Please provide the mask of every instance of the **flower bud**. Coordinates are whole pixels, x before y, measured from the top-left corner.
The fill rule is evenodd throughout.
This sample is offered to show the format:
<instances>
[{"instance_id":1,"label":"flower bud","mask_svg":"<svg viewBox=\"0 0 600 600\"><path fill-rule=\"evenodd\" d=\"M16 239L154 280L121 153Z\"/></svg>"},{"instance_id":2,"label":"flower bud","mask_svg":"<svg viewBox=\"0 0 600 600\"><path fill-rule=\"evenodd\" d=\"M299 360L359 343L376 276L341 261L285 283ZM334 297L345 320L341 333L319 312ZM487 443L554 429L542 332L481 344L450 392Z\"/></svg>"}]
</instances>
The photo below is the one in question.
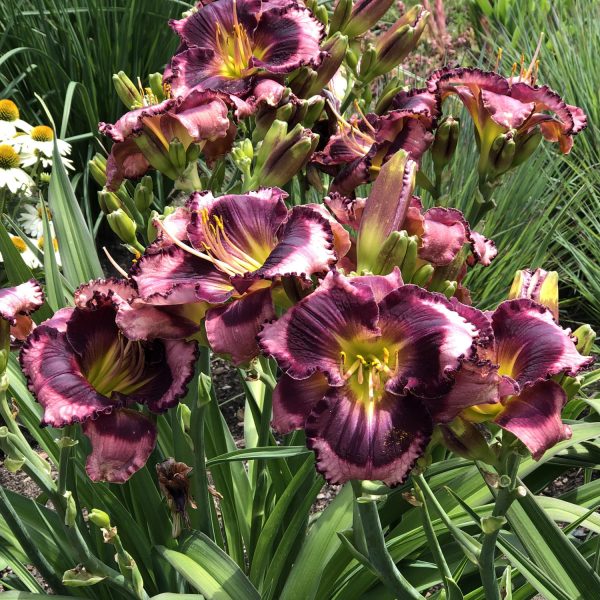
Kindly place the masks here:
<instances>
[{"instance_id":1,"label":"flower bud","mask_svg":"<svg viewBox=\"0 0 600 600\"><path fill-rule=\"evenodd\" d=\"M484 434L485 430L482 426L472 423L460 417L458 417L448 424L440 425L440 429L446 446L457 455L470 460L478 460L491 465L495 464L496 458L489 445Z\"/></svg>"},{"instance_id":2,"label":"flower bud","mask_svg":"<svg viewBox=\"0 0 600 600\"><path fill-rule=\"evenodd\" d=\"M128 76L122 71L117 74L113 75L112 79L117 95L129 110L135 106L141 106L143 103L143 99L139 89L135 86Z\"/></svg>"},{"instance_id":3,"label":"flower bud","mask_svg":"<svg viewBox=\"0 0 600 600\"><path fill-rule=\"evenodd\" d=\"M342 30L349 38L354 38L363 34L373 27L384 15L393 4L393 0L356 0L353 4L350 14Z\"/></svg>"},{"instance_id":4,"label":"flower bud","mask_svg":"<svg viewBox=\"0 0 600 600\"><path fill-rule=\"evenodd\" d=\"M516 272L511 288L508 295L508 299L525 298L529 298L550 309L553 315L554 319L557 323L559 318L558 305L559 298L558 285L558 273L554 271L548 272L542 269L536 269L535 271L525 270L520 270Z\"/></svg>"},{"instance_id":5,"label":"flower bud","mask_svg":"<svg viewBox=\"0 0 600 600\"><path fill-rule=\"evenodd\" d=\"M107 178L106 175L106 164L107 162L105 157L98 153L96 153L92 159L88 163L89 171L93 178L100 187L105 187Z\"/></svg>"},{"instance_id":6,"label":"flower bud","mask_svg":"<svg viewBox=\"0 0 600 600\"><path fill-rule=\"evenodd\" d=\"M359 68L359 77L364 80L367 80L370 71L375 65L377 58L375 46L373 44L369 43L364 51L361 56Z\"/></svg>"},{"instance_id":7,"label":"flower bud","mask_svg":"<svg viewBox=\"0 0 600 600\"><path fill-rule=\"evenodd\" d=\"M431 150L432 158L436 172L440 172L449 164L453 157L457 146L459 135L460 126L459 121L451 116L448 116L437 128Z\"/></svg>"},{"instance_id":8,"label":"flower bud","mask_svg":"<svg viewBox=\"0 0 600 600\"><path fill-rule=\"evenodd\" d=\"M140 183L136 187L134 193L134 202L137 210L144 214L150 207L153 201L153 195L146 186Z\"/></svg>"},{"instance_id":9,"label":"flower bud","mask_svg":"<svg viewBox=\"0 0 600 600\"><path fill-rule=\"evenodd\" d=\"M99 509L93 509L88 513L88 520L98 527L105 529L110 529L111 527L109 515L105 512Z\"/></svg>"},{"instance_id":10,"label":"flower bud","mask_svg":"<svg viewBox=\"0 0 600 600\"><path fill-rule=\"evenodd\" d=\"M98 192L98 199L100 207L103 213L108 215L113 212L122 208L121 202L116 194L104 189Z\"/></svg>"},{"instance_id":11,"label":"flower bud","mask_svg":"<svg viewBox=\"0 0 600 600\"><path fill-rule=\"evenodd\" d=\"M169 159L174 168L176 169L179 174L183 172L187 166L187 162L186 151L184 144L180 142L179 138L173 138L169 145Z\"/></svg>"},{"instance_id":12,"label":"flower bud","mask_svg":"<svg viewBox=\"0 0 600 600\"><path fill-rule=\"evenodd\" d=\"M515 155L512 164L512 168L516 167L525 162L533 153L537 148L542 139L542 135L537 129L524 136L517 136Z\"/></svg>"},{"instance_id":13,"label":"flower bud","mask_svg":"<svg viewBox=\"0 0 600 600\"><path fill-rule=\"evenodd\" d=\"M66 504L64 522L66 526L70 527L74 526L76 520L77 510L76 504L71 491L67 490L63 495L64 499L65 497Z\"/></svg>"},{"instance_id":14,"label":"flower bud","mask_svg":"<svg viewBox=\"0 0 600 600\"><path fill-rule=\"evenodd\" d=\"M314 95L306 101L306 112L301 122L305 128L312 128L321 115L325 106L325 98Z\"/></svg>"},{"instance_id":15,"label":"flower bud","mask_svg":"<svg viewBox=\"0 0 600 600\"><path fill-rule=\"evenodd\" d=\"M389 81L378 96L378 100L374 110L375 114L381 115L388 111L394 97L403 90L407 90L406 86L399 83L397 79L394 78Z\"/></svg>"},{"instance_id":16,"label":"flower bud","mask_svg":"<svg viewBox=\"0 0 600 600\"><path fill-rule=\"evenodd\" d=\"M166 99L165 89L163 85L163 77L161 73L153 73L148 76L150 88L155 99L157 103L161 102Z\"/></svg>"},{"instance_id":17,"label":"flower bud","mask_svg":"<svg viewBox=\"0 0 600 600\"><path fill-rule=\"evenodd\" d=\"M490 149L488 163L494 177L501 175L511 168L515 154L516 148L515 142L511 133L503 134L498 135L494 140Z\"/></svg>"},{"instance_id":18,"label":"flower bud","mask_svg":"<svg viewBox=\"0 0 600 600\"><path fill-rule=\"evenodd\" d=\"M309 97L318 94L333 77L339 68L345 56L348 45L348 37L337 32L322 45L322 50L327 53L316 70L316 77L313 78L305 93L301 94L304 97Z\"/></svg>"},{"instance_id":19,"label":"flower bud","mask_svg":"<svg viewBox=\"0 0 600 600\"><path fill-rule=\"evenodd\" d=\"M330 34L338 31L342 31L349 19L353 8L352 0L338 0L333 13L330 23Z\"/></svg>"},{"instance_id":20,"label":"flower bud","mask_svg":"<svg viewBox=\"0 0 600 600\"><path fill-rule=\"evenodd\" d=\"M151 166L172 180L176 180L180 173L171 162L169 149L166 149L163 145L156 142L148 135L144 133L134 138L135 143Z\"/></svg>"},{"instance_id":21,"label":"flower bud","mask_svg":"<svg viewBox=\"0 0 600 600\"><path fill-rule=\"evenodd\" d=\"M183 526L189 527L189 518L187 512L187 507L197 508L189 492L189 475L192 470L192 468L182 462L177 462L173 458L169 458L163 462L156 465L156 468L160 490L165 499L173 517L172 534L174 538L178 537L181 533Z\"/></svg>"},{"instance_id":22,"label":"flower bud","mask_svg":"<svg viewBox=\"0 0 600 600\"><path fill-rule=\"evenodd\" d=\"M157 236L157 229L154 224L155 219L159 219L159 214L156 210L152 210L149 216L147 226L147 235L148 243L150 244L156 240Z\"/></svg>"},{"instance_id":23,"label":"flower bud","mask_svg":"<svg viewBox=\"0 0 600 600\"><path fill-rule=\"evenodd\" d=\"M361 69L361 79L366 83L378 76L388 72L400 64L417 45L427 23L430 14L419 5L415 5L398 20L391 28L378 38L375 46L376 56L368 70Z\"/></svg>"},{"instance_id":24,"label":"flower bud","mask_svg":"<svg viewBox=\"0 0 600 600\"><path fill-rule=\"evenodd\" d=\"M297 124L288 134L287 129L287 123L275 120L265 137L258 151L256 163L252 178L250 190L260 186L270 187L277 186L282 186L289 181L302 167L308 160L318 142L319 136L304 128L301 124Z\"/></svg>"},{"instance_id":25,"label":"flower bud","mask_svg":"<svg viewBox=\"0 0 600 600\"><path fill-rule=\"evenodd\" d=\"M327 8L323 5L317 7L316 8L313 12L315 17L326 27L327 27L328 21L328 13Z\"/></svg>"},{"instance_id":26,"label":"flower bud","mask_svg":"<svg viewBox=\"0 0 600 600\"><path fill-rule=\"evenodd\" d=\"M137 245L136 232L136 223L127 215L123 209L120 208L107 215L107 220L110 227L123 242L133 246Z\"/></svg>"},{"instance_id":27,"label":"flower bud","mask_svg":"<svg viewBox=\"0 0 600 600\"><path fill-rule=\"evenodd\" d=\"M582 355L587 356L591 354L592 348L596 338L596 333L589 324L585 324L576 329L573 333L573 336L577 339L576 346L577 349Z\"/></svg>"}]
</instances>

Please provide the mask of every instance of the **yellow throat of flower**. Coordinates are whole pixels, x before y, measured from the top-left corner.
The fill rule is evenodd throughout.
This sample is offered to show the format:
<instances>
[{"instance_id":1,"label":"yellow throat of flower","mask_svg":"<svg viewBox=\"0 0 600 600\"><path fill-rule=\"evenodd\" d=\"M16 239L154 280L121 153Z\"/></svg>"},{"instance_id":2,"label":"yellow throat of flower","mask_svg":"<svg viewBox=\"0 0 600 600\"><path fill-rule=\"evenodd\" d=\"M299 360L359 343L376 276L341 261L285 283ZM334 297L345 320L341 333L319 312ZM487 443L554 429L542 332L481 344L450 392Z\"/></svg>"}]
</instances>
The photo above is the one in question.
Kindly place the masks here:
<instances>
[{"instance_id":1,"label":"yellow throat of flower","mask_svg":"<svg viewBox=\"0 0 600 600\"><path fill-rule=\"evenodd\" d=\"M35 141L40 142L49 142L53 140L54 136L53 131L50 127L44 125L40 125L33 128L30 133L31 138Z\"/></svg>"},{"instance_id":2,"label":"yellow throat of flower","mask_svg":"<svg viewBox=\"0 0 600 600\"><path fill-rule=\"evenodd\" d=\"M20 115L17 105L12 101L8 99L2 99L0 102L0 121L14 121L18 119Z\"/></svg>"},{"instance_id":3,"label":"yellow throat of flower","mask_svg":"<svg viewBox=\"0 0 600 600\"><path fill-rule=\"evenodd\" d=\"M340 373L350 387L357 398L364 403L368 411L374 410L375 404L384 395L386 382L395 375L398 366L400 349L398 345L387 345L381 338L371 342L352 343L345 345L346 349L340 351Z\"/></svg>"},{"instance_id":4,"label":"yellow throat of flower","mask_svg":"<svg viewBox=\"0 0 600 600\"><path fill-rule=\"evenodd\" d=\"M0 169L4 169L6 170L19 167L20 162L19 155L12 146L3 143L0 147Z\"/></svg>"},{"instance_id":5,"label":"yellow throat of flower","mask_svg":"<svg viewBox=\"0 0 600 600\"><path fill-rule=\"evenodd\" d=\"M218 58L221 62L221 75L228 78L236 79L242 77L250 73L249 66L250 60L254 54L252 45L249 38L247 30L238 22L236 3L234 0L233 7L233 31L228 31L223 29L219 22L216 23L216 42Z\"/></svg>"}]
</instances>

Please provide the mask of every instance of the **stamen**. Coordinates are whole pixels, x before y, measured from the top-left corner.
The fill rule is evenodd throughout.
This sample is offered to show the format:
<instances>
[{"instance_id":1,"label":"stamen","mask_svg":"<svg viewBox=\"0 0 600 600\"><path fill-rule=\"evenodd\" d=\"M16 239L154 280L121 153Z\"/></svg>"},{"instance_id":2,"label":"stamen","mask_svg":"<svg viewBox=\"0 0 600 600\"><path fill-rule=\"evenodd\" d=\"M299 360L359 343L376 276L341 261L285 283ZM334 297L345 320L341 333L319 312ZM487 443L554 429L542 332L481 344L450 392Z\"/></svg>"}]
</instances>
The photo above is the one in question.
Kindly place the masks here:
<instances>
[{"instance_id":1,"label":"stamen","mask_svg":"<svg viewBox=\"0 0 600 600\"><path fill-rule=\"evenodd\" d=\"M363 120L365 124L370 130L371 132L375 134L376 132L373 126L371 125L366 116L360 107L360 106L357 100L354 100L354 104L355 108Z\"/></svg>"},{"instance_id":2,"label":"stamen","mask_svg":"<svg viewBox=\"0 0 600 600\"><path fill-rule=\"evenodd\" d=\"M176 236L171 233L166 225L159 219L154 219L153 224L163 232L172 242L183 250L202 259L210 262L229 275L232 276L237 274L229 265L220 260L219 260L208 254L201 252L179 240Z\"/></svg>"},{"instance_id":3,"label":"stamen","mask_svg":"<svg viewBox=\"0 0 600 600\"><path fill-rule=\"evenodd\" d=\"M541 32L538 41L535 51L530 64L527 70L525 77L529 79L533 74L535 68L535 74L537 78L537 70L539 66L538 58L541 48L544 35L544 32Z\"/></svg>"},{"instance_id":4,"label":"stamen","mask_svg":"<svg viewBox=\"0 0 600 600\"><path fill-rule=\"evenodd\" d=\"M515 61L512 66L511 72L510 79L513 79L516 73L517 69L517 64Z\"/></svg>"},{"instance_id":5,"label":"stamen","mask_svg":"<svg viewBox=\"0 0 600 600\"><path fill-rule=\"evenodd\" d=\"M502 60L503 50L503 48L499 46L497 54L497 58L495 68L495 72L499 72L499 68Z\"/></svg>"},{"instance_id":6,"label":"stamen","mask_svg":"<svg viewBox=\"0 0 600 600\"><path fill-rule=\"evenodd\" d=\"M110 263L121 276L127 279L129 279L129 275L127 273L115 260L105 246L102 247L102 248Z\"/></svg>"}]
</instances>

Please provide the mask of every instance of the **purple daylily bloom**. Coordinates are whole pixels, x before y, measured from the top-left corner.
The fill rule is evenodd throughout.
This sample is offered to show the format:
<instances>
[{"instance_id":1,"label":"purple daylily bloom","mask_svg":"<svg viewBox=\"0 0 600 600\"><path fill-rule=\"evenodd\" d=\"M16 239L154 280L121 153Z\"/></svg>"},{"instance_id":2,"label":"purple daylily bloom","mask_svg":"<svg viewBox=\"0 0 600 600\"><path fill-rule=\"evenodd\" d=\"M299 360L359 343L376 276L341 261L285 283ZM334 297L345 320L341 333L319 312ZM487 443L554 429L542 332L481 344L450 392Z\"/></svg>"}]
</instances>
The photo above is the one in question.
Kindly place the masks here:
<instances>
[{"instance_id":1,"label":"purple daylily bloom","mask_svg":"<svg viewBox=\"0 0 600 600\"><path fill-rule=\"evenodd\" d=\"M245 99L253 95L253 91L262 79L278 80L282 75L289 73L304 65L316 66L321 58L320 43L324 34L323 27L300 1L284 2L280 0L217 0L200 7L184 19L171 21L171 26L182 40L182 45L173 58L168 73L168 80L174 93L184 95L193 90L218 90L239 98Z\"/></svg>"},{"instance_id":2,"label":"purple daylily bloom","mask_svg":"<svg viewBox=\"0 0 600 600\"><path fill-rule=\"evenodd\" d=\"M193 144L199 144L207 157L212 158L229 150L235 135L235 127L228 118L229 107L233 106L226 95L215 92L205 92L195 91L184 97L169 98L159 103L134 109L123 115L115 124L99 123L99 131L112 139L114 143L107 161L107 187L114 191L119 187L124 178L137 178L143 176L151 166L163 172L174 180L179 174L168 159L169 144L175 139L179 140L186 150ZM224 143L225 147L218 147Z\"/></svg>"},{"instance_id":3,"label":"purple daylily bloom","mask_svg":"<svg viewBox=\"0 0 600 600\"><path fill-rule=\"evenodd\" d=\"M416 90L410 93L401 92L392 101L390 111L381 116L370 113L359 118L355 117L348 123L339 117L339 132L330 138L324 150L315 154L311 161L330 174L335 175L330 190L346 195L352 194L356 187L373 179L378 173L381 167L393 154L402 149L407 151L411 159L418 162L433 140L432 130L440 113L438 96L425 90Z\"/></svg>"},{"instance_id":4,"label":"purple daylily bloom","mask_svg":"<svg viewBox=\"0 0 600 600\"><path fill-rule=\"evenodd\" d=\"M450 94L457 94L472 117L482 148L489 148L494 140L499 134L512 133L517 146L514 159L519 156L520 147L526 153L525 144L538 129L545 139L552 142L558 142L561 152L568 153L573 145L573 137L587 126L587 118L580 108L566 104L559 95L547 86L537 86L526 82L527 76L507 79L496 73L483 71L475 68L450 68L446 67L435 72L429 78L427 88L432 92L439 92L444 100Z\"/></svg>"},{"instance_id":5,"label":"purple daylily bloom","mask_svg":"<svg viewBox=\"0 0 600 600\"><path fill-rule=\"evenodd\" d=\"M10 344L18 344L24 341L34 328L35 324L29 315L40 308L44 302L44 294L40 285L34 278L15 287L0 289L0 319L8 323Z\"/></svg>"},{"instance_id":6,"label":"purple daylily bloom","mask_svg":"<svg viewBox=\"0 0 600 600\"><path fill-rule=\"evenodd\" d=\"M120 318L124 310L137 296L135 289L126 281L98 280L81 287L75 294L76 307L64 308L36 328L24 345L20 355L21 366L28 379L30 389L44 409L42 424L57 427L80 423L92 446L92 451L87 460L86 469L92 480L122 483L145 464L155 445L156 429L153 421L135 409L136 404L145 405L151 412L162 413L177 404L193 374L197 351L195 342L163 338L157 335L161 325L160 312L155 310L147 337L130 338L125 327L120 326ZM161 323L169 329L168 316Z\"/></svg>"},{"instance_id":7,"label":"purple daylily bloom","mask_svg":"<svg viewBox=\"0 0 600 600\"><path fill-rule=\"evenodd\" d=\"M257 356L256 334L264 322L275 317L271 291L280 281L291 278L310 286L312 275L326 273L336 261L335 238L329 220L321 214L321 210L309 205L293 207L290 211L283 202L287 194L278 188L265 188L245 194L214 197L210 192L196 193L191 196L186 209L174 216L172 223L167 219L160 225L163 231L157 242L149 248L131 272L144 302L163 304L200 303L206 308L205 326L208 340L214 351L231 355L236 365L246 362Z\"/></svg>"},{"instance_id":8,"label":"purple daylily bloom","mask_svg":"<svg viewBox=\"0 0 600 600\"><path fill-rule=\"evenodd\" d=\"M377 479L394 486L404 480L418 457L422 455L431 435L434 423L451 419L472 403L468 397L450 408L440 397L451 386L454 375L474 353L477 338L489 336L489 324L480 311L466 307L460 311L444 297L411 285L403 285L398 269L386 276L366 276L347 278L336 271L329 273L319 288L286 312L279 320L264 326L258 338L263 353L275 357L284 373L274 392L273 424L282 434L298 428L305 428L309 447L316 451L318 468L331 483L341 483L350 479Z\"/></svg>"},{"instance_id":9,"label":"purple daylily bloom","mask_svg":"<svg viewBox=\"0 0 600 600\"><path fill-rule=\"evenodd\" d=\"M562 374L573 377L595 360L580 354L569 331L563 329L556 323L550 310L526 297L503 302L489 317L493 332L493 340L487 347L479 349L477 357L456 374L455 384L445 400L451 404L466 395L477 398L476 404L462 413L466 419L476 421L492 420L521 439L535 459L539 459L548 448L571 435L570 428L562 423L561 411L567 399L565 391L553 378Z\"/></svg>"}]
</instances>

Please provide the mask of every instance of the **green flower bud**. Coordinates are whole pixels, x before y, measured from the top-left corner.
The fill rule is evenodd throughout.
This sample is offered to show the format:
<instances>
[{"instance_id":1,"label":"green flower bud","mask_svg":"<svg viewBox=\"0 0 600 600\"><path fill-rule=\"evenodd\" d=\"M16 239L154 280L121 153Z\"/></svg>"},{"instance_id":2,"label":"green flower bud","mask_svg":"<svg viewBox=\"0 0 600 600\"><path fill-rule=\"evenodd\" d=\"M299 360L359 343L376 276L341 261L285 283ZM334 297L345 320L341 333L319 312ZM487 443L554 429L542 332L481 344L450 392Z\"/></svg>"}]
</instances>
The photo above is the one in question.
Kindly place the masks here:
<instances>
[{"instance_id":1,"label":"green flower bud","mask_svg":"<svg viewBox=\"0 0 600 600\"><path fill-rule=\"evenodd\" d=\"M178 138L173 138L169 145L169 150L168 152L170 161L179 174L183 172L187 165L186 148L185 150L184 144L180 142Z\"/></svg>"},{"instance_id":2,"label":"green flower bud","mask_svg":"<svg viewBox=\"0 0 600 600\"><path fill-rule=\"evenodd\" d=\"M348 46L348 37L338 32L337 32L322 45L322 50L327 53L316 70L316 75L307 90L302 96L309 97L319 93L323 88L332 78L338 70L344 59Z\"/></svg>"},{"instance_id":3,"label":"green flower bud","mask_svg":"<svg viewBox=\"0 0 600 600\"><path fill-rule=\"evenodd\" d=\"M472 423L460 417L447 424L439 426L446 446L457 455L470 460L478 460L491 465L495 464L496 458L487 441L485 435L485 429L480 425Z\"/></svg>"},{"instance_id":4,"label":"green flower bud","mask_svg":"<svg viewBox=\"0 0 600 600\"><path fill-rule=\"evenodd\" d=\"M161 102L166 99L165 91L164 91L162 74L157 72L149 75L149 80L150 88L157 102Z\"/></svg>"},{"instance_id":5,"label":"green flower bud","mask_svg":"<svg viewBox=\"0 0 600 600\"><path fill-rule=\"evenodd\" d=\"M366 48L361 57L359 69L359 76L361 80L366 80L370 71L374 68L375 63L377 60L377 55L375 47L373 44L369 43Z\"/></svg>"},{"instance_id":6,"label":"green flower bud","mask_svg":"<svg viewBox=\"0 0 600 600\"><path fill-rule=\"evenodd\" d=\"M105 512L99 509L93 509L88 513L88 520L98 527L105 529L111 529L110 516Z\"/></svg>"},{"instance_id":7,"label":"green flower bud","mask_svg":"<svg viewBox=\"0 0 600 600\"><path fill-rule=\"evenodd\" d=\"M386 13L393 3L393 0L358 0L353 3L352 9L346 23L342 28L343 32L350 38L354 38L363 34L373 27Z\"/></svg>"},{"instance_id":8,"label":"green flower bud","mask_svg":"<svg viewBox=\"0 0 600 600\"><path fill-rule=\"evenodd\" d=\"M88 163L89 171L93 178L100 187L105 187L107 178L106 177L106 160L101 154L97 153Z\"/></svg>"},{"instance_id":9,"label":"green flower bud","mask_svg":"<svg viewBox=\"0 0 600 600\"><path fill-rule=\"evenodd\" d=\"M149 215L147 227L147 237L149 244L155 241L158 233L156 228L153 223L155 219L159 217L159 213L155 210L152 210Z\"/></svg>"},{"instance_id":10,"label":"green flower bud","mask_svg":"<svg viewBox=\"0 0 600 600\"><path fill-rule=\"evenodd\" d=\"M431 150L432 158L436 172L440 172L449 164L453 157L457 146L459 136L460 126L459 121L451 116L448 116L437 128Z\"/></svg>"},{"instance_id":11,"label":"green flower bud","mask_svg":"<svg viewBox=\"0 0 600 600\"><path fill-rule=\"evenodd\" d=\"M577 349L582 355L587 356L591 354L591 351L596 338L596 333L589 324L585 324L576 329L573 333L577 340L576 345Z\"/></svg>"},{"instance_id":12,"label":"green flower bud","mask_svg":"<svg viewBox=\"0 0 600 600\"><path fill-rule=\"evenodd\" d=\"M146 186L141 183L136 186L134 193L134 202L137 209L140 213L144 213L149 209L152 204L154 198L152 193L146 187Z\"/></svg>"},{"instance_id":13,"label":"green flower bud","mask_svg":"<svg viewBox=\"0 0 600 600\"><path fill-rule=\"evenodd\" d=\"M516 148L515 142L511 133L506 134L499 134L494 140L490 149L489 158L488 162L494 177L501 175L511 168L515 154Z\"/></svg>"},{"instance_id":14,"label":"green flower bud","mask_svg":"<svg viewBox=\"0 0 600 600\"><path fill-rule=\"evenodd\" d=\"M328 23L328 13L327 9L324 5L320 5L322 6L319 6L313 11L316 18L326 27Z\"/></svg>"},{"instance_id":15,"label":"green flower bud","mask_svg":"<svg viewBox=\"0 0 600 600\"><path fill-rule=\"evenodd\" d=\"M67 490L63 495L66 501L66 506L65 513L64 522L66 526L71 527L75 525L77 510L76 503L71 491Z\"/></svg>"},{"instance_id":16,"label":"green flower bud","mask_svg":"<svg viewBox=\"0 0 600 600\"><path fill-rule=\"evenodd\" d=\"M515 155L512 164L512 168L516 167L525 162L533 153L536 150L542 139L542 135L539 131L535 130L534 131L524 136L517 136Z\"/></svg>"},{"instance_id":17,"label":"green flower bud","mask_svg":"<svg viewBox=\"0 0 600 600\"><path fill-rule=\"evenodd\" d=\"M136 223L120 208L107 215L107 220L109 225L115 234L125 243L134 246L138 244L136 236Z\"/></svg>"},{"instance_id":18,"label":"green flower bud","mask_svg":"<svg viewBox=\"0 0 600 600\"><path fill-rule=\"evenodd\" d=\"M330 34L342 30L348 21L352 12L352 0L338 0L333 13L330 24Z\"/></svg>"},{"instance_id":19,"label":"green flower bud","mask_svg":"<svg viewBox=\"0 0 600 600\"><path fill-rule=\"evenodd\" d=\"M100 207L103 213L107 214L107 215L115 211L123 208L123 206L116 194L104 189L98 192L98 199Z\"/></svg>"},{"instance_id":20,"label":"green flower bud","mask_svg":"<svg viewBox=\"0 0 600 600\"><path fill-rule=\"evenodd\" d=\"M143 103L143 99L139 89L135 86L128 76L122 71L117 74L113 75L112 79L117 95L129 110L135 106L141 106Z\"/></svg>"}]
</instances>

